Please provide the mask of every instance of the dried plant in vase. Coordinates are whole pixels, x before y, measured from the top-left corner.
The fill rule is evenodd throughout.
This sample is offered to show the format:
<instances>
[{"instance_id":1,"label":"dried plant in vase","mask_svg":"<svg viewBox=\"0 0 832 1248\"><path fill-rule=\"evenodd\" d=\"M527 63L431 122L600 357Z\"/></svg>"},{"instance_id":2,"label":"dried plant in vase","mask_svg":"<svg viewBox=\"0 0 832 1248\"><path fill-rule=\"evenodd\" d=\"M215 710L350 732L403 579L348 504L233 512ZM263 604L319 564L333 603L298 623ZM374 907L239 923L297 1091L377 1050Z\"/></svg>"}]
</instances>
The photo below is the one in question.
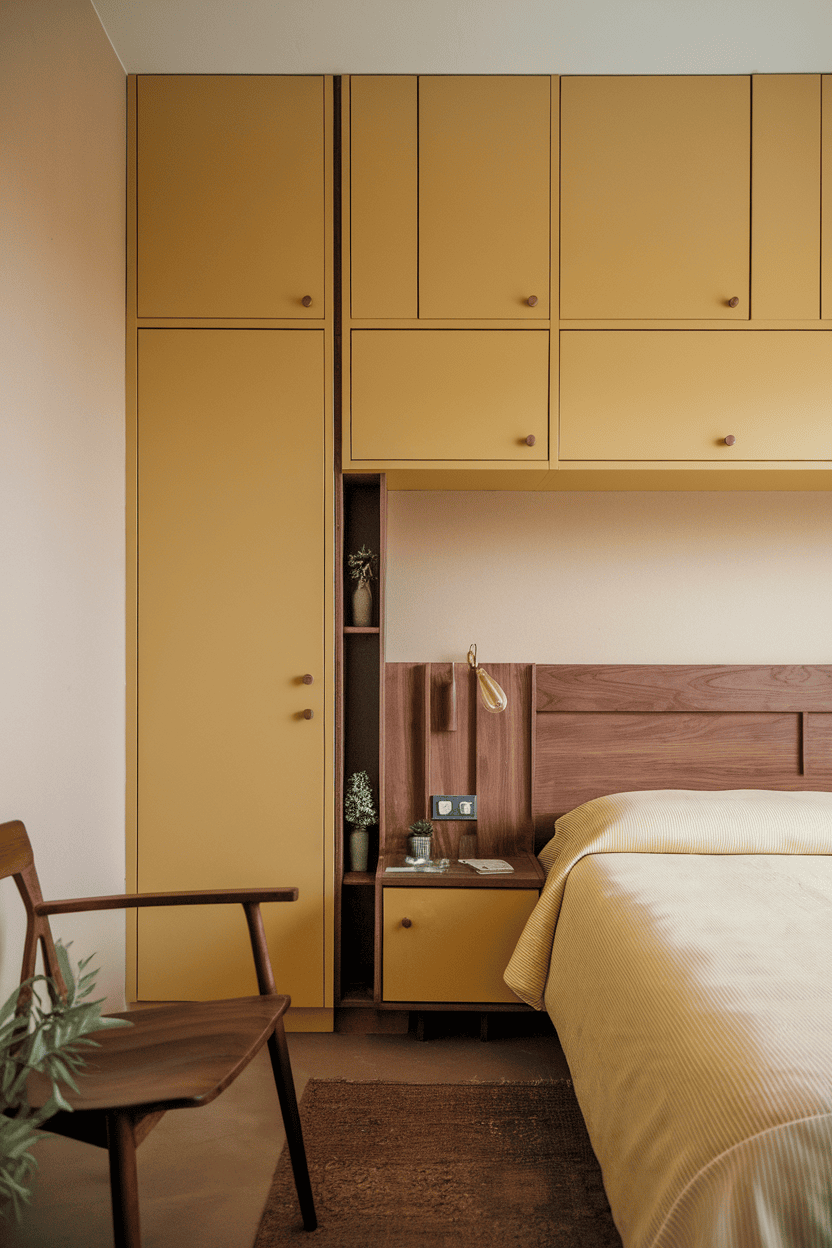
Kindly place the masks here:
<instances>
[{"instance_id":1,"label":"dried plant in vase","mask_svg":"<svg viewBox=\"0 0 832 1248\"><path fill-rule=\"evenodd\" d=\"M378 817L368 774L365 770L351 774L348 780L345 793L344 812L346 821L354 826L350 836L350 866L352 871L367 871L369 837L367 828L377 823Z\"/></svg>"},{"instance_id":2,"label":"dried plant in vase","mask_svg":"<svg viewBox=\"0 0 832 1248\"><path fill-rule=\"evenodd\" d=\"M353 625L357 627L369 627L372 622L373 601L372 597L371 582L377 577L378 555L372 552L363 544L358 552L349 555L347 561L350 577L357 582L352 595L352 603Z\"/></svg>"}]
</instances>

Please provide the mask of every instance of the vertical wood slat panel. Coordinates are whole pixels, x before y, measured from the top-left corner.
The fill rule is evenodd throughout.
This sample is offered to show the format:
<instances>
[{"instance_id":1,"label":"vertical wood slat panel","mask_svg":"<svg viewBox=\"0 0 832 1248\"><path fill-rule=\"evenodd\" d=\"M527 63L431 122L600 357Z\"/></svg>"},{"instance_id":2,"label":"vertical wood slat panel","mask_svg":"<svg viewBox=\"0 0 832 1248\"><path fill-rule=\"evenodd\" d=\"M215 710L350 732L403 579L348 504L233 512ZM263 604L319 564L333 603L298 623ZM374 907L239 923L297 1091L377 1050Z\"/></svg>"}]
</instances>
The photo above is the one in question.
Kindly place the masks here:
<instances>
[{"instance_id":1,"label":"vertical wood slat panel","mask_svg":"<svg viewBox=\"0 0 832 1248\"><path fill-rule=\"evenodd\" d=\"M752 260L751 313L753 319L817 319L821 313L819 304L821 181L821 84L819 75L801 74L755 75L752 80L753 102L752 151Z\"/></svg>"},{"instance_id":2,"label":"vertical wood slat panel","mask_svg":"<svg viewBox=\"0 0 832 1248\"><path fill-rule=\"evenodd\" d=\"M416 819L424 817L423 811L425 788L425 737L424 733L426 676L424 664L403 664L386 664L385 687L385 817L383 853L389 854L405 854L408 825Z\"/></svg>"},{"instance_id":3,"label":"vertical wood slat panel","mask_svg":"<svg viewBox=\"0 0 832 1248\"><path fill-rule=\"evenodd\" d=\"M485 711L480 698L476 698L478 837L478 854L482 857L508 855L533 846L533 828L531 810L531 739L532 669L530 665L489 663L484 665L489 674L503 687L508 699L508 709L499 715Z\"/></svg>"}]
</instances>

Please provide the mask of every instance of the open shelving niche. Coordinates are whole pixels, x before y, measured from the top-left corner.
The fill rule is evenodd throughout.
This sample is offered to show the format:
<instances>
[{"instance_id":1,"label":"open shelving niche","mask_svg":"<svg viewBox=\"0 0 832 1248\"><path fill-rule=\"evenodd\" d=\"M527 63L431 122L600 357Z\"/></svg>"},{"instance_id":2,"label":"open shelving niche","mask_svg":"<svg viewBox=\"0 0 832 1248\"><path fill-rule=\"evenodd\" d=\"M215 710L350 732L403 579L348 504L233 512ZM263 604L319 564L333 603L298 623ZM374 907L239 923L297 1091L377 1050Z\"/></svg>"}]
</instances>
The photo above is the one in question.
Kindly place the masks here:
<instances>
[{"instance_id":1,"label":"open shelving niche","mask_svg":"<svg viewBox=\"0 0 832 1248\"><path fill-rule=\"evenodd\" d=\"M376 966L375 880L384 816L383 718L384 710L386 527L386 479L384 474L349 474L341 476L340 505L340 578L338 634L340 647L338 684L341 764L336 791L336 827L340 828L336 858L336 950L335 967L336 1007L373 1006ZM371 829L367 872L354 872L349 869L349 826L343 816L344 785L352 772L367 770L379 813L379 824ZM373 585L373 615L370 627L356 627L351 624L351 583L347 568L347 556L364 545L379 555L378 576Z\"/></svg>"}]
</instances>

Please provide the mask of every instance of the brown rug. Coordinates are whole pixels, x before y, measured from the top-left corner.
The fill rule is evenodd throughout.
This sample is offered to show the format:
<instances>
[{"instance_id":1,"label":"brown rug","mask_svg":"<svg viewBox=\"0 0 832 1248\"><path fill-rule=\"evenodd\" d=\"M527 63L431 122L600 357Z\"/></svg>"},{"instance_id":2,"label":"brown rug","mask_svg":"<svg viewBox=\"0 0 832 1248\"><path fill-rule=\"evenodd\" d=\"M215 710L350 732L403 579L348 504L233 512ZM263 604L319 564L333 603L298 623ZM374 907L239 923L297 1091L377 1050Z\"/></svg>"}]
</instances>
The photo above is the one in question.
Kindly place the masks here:
<instances>
[{"instance_id":1,"label":"brown rug","mask_svg":"<svg viewBox=\"0 0 832 1248\"><path fill-rule=\"evenodd\" d=\"M501 1248L622 1248L611 1217L600 1174L569 1079L540 1082L415 1084L310 1080L300 1108L319 1225L310 1236L302 1230L286 1148L281 1155L254 1248L275 1248L304 1241L318 1248L446 1248L493 1246Z\"/></svg>"}]
</instances>

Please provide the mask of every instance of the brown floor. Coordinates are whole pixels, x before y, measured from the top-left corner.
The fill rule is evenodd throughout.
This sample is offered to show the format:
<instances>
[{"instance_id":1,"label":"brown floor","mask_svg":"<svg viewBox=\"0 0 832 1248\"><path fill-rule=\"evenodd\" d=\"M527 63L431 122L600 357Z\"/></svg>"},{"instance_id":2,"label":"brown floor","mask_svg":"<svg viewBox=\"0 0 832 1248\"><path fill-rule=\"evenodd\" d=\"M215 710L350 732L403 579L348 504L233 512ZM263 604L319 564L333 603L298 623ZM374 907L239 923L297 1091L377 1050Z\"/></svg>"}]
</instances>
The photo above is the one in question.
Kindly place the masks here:
<instances>
[{"instance_id":1,"label":"brown floor","mask_svg":"<svg viewBox=\"0 0 832 1248\"><path fill-rule=\"evenodd\" d=\"M147 1138L138 1152L143 1248L251 1248L284 1136L267 1056L263 1053L219 1099L200 1110L171 1111ZM545 1017L524 1015L491 1015L490 1039L481 1042L477 1017L426 1015L428 1038L422 1042L415 1035L293 1034L288 1037L298 1097L309 1078L422 1082L453 1082L543 1079L569 1074L558 1042ZM105 1152L53 1136L37 1145L38 1166L32 1205L20 1226L0 1221L0 1244L16 1248L112 1248L107 1161Z\"/></svg>"}]
</instances>

